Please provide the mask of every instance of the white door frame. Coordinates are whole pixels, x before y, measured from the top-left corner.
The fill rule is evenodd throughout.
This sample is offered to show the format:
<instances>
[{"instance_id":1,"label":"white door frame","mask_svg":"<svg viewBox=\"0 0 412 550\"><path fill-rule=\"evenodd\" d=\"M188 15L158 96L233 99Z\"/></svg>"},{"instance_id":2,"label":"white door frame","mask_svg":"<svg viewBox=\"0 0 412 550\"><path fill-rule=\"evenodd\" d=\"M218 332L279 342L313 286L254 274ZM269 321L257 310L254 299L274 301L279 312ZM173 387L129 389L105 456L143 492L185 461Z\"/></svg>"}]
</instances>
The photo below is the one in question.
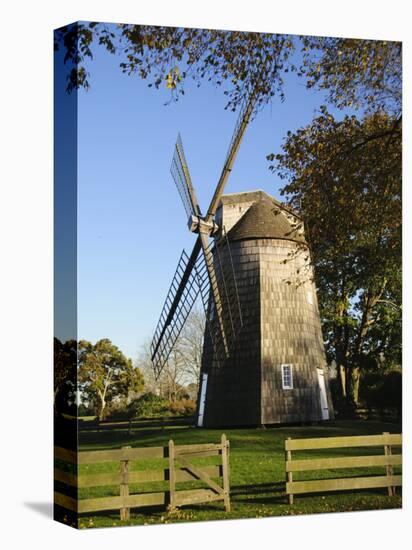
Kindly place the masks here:
<instances>
[{"instance_id":1,"label":"white door frame","mask_svg":"<svg viewBox=\"0 0 412 550\"><path fill-rule=\"evenodd\" d=\"M203 425L203 421L205 405L205 401L207 385L208 374L207 373L203 373L201 381L201 386L199 408L197 425L198 427L202 427Z\"/></svg>"},{"instance_id":2,"label":"white door frame","mask_svg":"<svg viewBox=\"0 0 412 550\"><path fill-rule=\"evenodd\" d=\"M322 420L329 420L330 417L328 404L326 391L325 376L324 370L321 368L317 368L320 393L320 402L321 408Z\"/></svg>"}]
</instances>

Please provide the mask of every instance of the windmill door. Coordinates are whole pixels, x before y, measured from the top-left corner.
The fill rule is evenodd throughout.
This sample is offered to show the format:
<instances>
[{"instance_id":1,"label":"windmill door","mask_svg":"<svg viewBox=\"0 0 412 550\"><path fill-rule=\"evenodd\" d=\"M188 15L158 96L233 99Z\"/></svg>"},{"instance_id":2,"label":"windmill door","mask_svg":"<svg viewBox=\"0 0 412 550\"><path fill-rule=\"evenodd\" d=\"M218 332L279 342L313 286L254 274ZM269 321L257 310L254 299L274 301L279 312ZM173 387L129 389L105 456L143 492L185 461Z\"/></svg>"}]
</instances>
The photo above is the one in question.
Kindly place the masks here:
<instances>
[{"instance_id":1,"label":"windmill door","mask_svg":"<svg viewBox=\"0 0 412 550\"><path fill-rule=\"evenodd\" d=\"M321 406L322 420L328 420L329 418L329 411L327 399L325 380L325 377L323 369L317 369L318 374L318 378L320 391L320 400Z\"/></svg>"},{"instance_id":2,"label":"windmill door","mask_svg":"<svg viewBox=\"0 0 412 550\"><path fill-rule=\"evenodd\" d=\"M201 383L200 400L199 407L198 420L198 424L197 422L198 427L202 427L203 425L203 421L205 405L206 393L208 375L206 373L202 375Z\"/></svg>"}]
</instances>

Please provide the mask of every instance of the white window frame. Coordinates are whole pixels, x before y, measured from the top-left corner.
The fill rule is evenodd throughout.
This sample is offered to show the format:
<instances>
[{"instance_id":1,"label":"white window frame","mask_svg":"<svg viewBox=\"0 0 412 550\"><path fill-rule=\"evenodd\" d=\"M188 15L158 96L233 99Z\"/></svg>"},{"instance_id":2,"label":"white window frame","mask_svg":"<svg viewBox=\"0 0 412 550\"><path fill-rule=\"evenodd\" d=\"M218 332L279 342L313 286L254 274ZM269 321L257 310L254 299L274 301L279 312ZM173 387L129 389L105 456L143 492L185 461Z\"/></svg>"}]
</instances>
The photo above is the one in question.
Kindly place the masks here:
<instances>
[{"instance_id":1,"label":"white window frame","mask_svg":"<svg viewBox=\"0 0 412 550\"><path fill-rule=\"evenodd\" d=\"M281 365L282 385L282 389L286 390L293 389L293 365L288 363L289 364L283 364ZM290 377L290 384L285 384L285 371L287 367L289 369Z\"/></svg>"}]
</instances>

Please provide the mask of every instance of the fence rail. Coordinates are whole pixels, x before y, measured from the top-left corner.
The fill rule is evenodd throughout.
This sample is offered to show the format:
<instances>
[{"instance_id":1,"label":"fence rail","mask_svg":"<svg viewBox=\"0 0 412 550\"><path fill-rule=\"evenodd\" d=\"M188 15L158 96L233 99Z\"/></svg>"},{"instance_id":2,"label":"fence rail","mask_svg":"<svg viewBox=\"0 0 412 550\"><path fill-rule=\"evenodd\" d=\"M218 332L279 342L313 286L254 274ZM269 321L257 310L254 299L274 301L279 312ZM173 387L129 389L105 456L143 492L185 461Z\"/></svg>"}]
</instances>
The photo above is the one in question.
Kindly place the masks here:
<instances>
[{"instance_id":1,"label":"fence rail","mask_svg":"<svg viewBox=\"0 0 412 550\"><path fill-rule=\"evenodd\" d=\"M163 429L167 427L189 427L194 426L196 422L196 418L192 416L185 417L180 416L178 417L142 418L122 419L105 420L101 421L97 419L93 420L85 420L79 419L78 424L79 432L95 432L115 430L127 430L130 435L135 429L152 428L158 428Z\"/></svg>"},{"instance_id":2,"label":"fence rail","mask_svg":"<svg viewBox=\"0 0 412 550\"><path fill-rule=\"evenodd\" d=\"M379 435L340 437L333 437L310 439L294 439L288 438L285 442L285 451L286 491L289 503L293 505L293 498L295 494L314 493L332 491L378 488L387 487L389 496L395 495L395 487L402 486L402 475L394 475L393 466L402 466L402 453L392 454L392 447L402 447L402 434L390 434L385 432ZM386 475L371 475L364 477L346 477L330 479L318 479L299 481L293 481L293 473L297 472L357 468L361 467L377 467L384 468ZM325 458L316 458L292 459L292 452L344 448L381 447L384 454L360 456Z\"/></svg>"},{"instance_id":3,"label":"fence rail","mask_svg":"<svg viewBox=\"0 0 412 550\"><path fill-rule=\"evenodd\" d=\"M75 471L79 465L115 462L119 463L119 471L111 473L73 473L56 466L54 472L55 481L67 487L78 488L87 488L105 486L119 486L119 495L84 499L76 499L58 490L54 492L55 504L77 513L120 510L120 519L125 520L130 519L130 509L149 506L167 506L172 509L185 505L220 500L224 502L226 510L230 510L229 461L229 442L223 433L219 444L175 445L171 439L168 446L143 448L123 447L119 449L96 451L84 451L77 453L56 446L54 450L55 459L75 466ZM130 471L130 463L136 461L166 458L170 461L167 468L153 470ZM168 482L169 490L158 492L145 492L130 494L131 484L146 484L152 482ZM220 464L201 466L192 463L193 457L220 456ZM207 488L184 490L175 485L187 481L201 481Z\"/></svg>"}]
</instances>

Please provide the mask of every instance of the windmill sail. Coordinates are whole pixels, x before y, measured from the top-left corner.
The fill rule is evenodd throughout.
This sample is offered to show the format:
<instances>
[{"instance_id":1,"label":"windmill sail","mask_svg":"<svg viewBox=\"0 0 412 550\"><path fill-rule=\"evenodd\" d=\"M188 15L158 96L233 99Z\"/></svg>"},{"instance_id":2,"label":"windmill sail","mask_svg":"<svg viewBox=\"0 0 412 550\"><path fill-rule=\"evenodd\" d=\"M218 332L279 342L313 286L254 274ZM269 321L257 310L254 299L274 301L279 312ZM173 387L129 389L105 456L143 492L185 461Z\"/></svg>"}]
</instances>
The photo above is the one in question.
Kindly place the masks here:
<instances>
[{"instance_id":1,"label":"windmill sail","mask_svg":"<svg viewBox=\"0 0 412 550\"><path fill-rule=\"evenodd\" d=\"M215 294L211 288L211 283L204 255L197 257L196 246L190 257L183 251L170 287L151 345L152 361L156 377L159 377L181 332L195 302L200 293L206 316L206 320L213 347L215 361L219 366L234 349L237 336L242 325L242 316L229 242L225 232L222 232L222 237L218 243L209 245L208 250L213 256L216 275L215 279L221 302L221 319L217 314L217 305L214 299Z\"/></svg>"},{"instance_id":2,"label":"windmill sail","mask_svg":"<svg viewBox=\"0 0 412 550\"><path fill-rule=\"evenodd\" d=\"M256 103L257 97L256 93L252 93L247 101L244 102L240 110L236 125L232 137L224 164L223 169L209 207L207 214L207 221L211 220L215 214L225 187L228 178L231 171L239 148Z\"/></svg>"},{"instance_id":3,"label":"windmill sail","mask_svg":"<svg viewBox=\"0 0 412 550\"><path fill-rule=\"evenodd\" d=\"M160 375L179 336L189 314L197 298L200 291L196 274L193 268L194 263L193 258L193 251L191 257L183 250L164 304L151 344L151 357L156 378L157 379Z\"/></svg>"},{"instance_id":4,"label":"windmill sail","mask_svg":"<svg viewBox=\"0 0 412 550\"><path fill-rule=\"evenodd\" d=\"M205 309L211 338L218 363L230 356L242 320L228 239L222 237L212 248L208 240L214 229L214 217L242 139L256 103L256 94L252 94L241 109L221 175L216 188L206 216L202 217L187 164L180 135L177 140L172 161L171 172L189 219L189 229L199 234L190 259L184 251L181 257L156 329L151 346L152 360L156 377L160 375L196 299L200 291ZM200 249L204 252L198 261ZM222 253L225 257L222 261Z\"/></svg>"},{"instance_id":5,"label":"windmill sail","mask_svg":"<svg viewBox=\"0 0 412 550\"><path fill-rule=\"evenodd\" d=\"M229 242L226 233L222 230L222 238L214 245L210 245L209 249L214 259L215 279L221 302L221 317L220 322L216 312L216 306L210 280L205 263L204 256L199 257L195 267L200 290L200 294L206 315L207 325L214 352L214 357L217 365L221 365L225 359L234 352L237 337L243 323L238 291ZM223 332L220 328L223 322Z\"/></svg>"},{"instance_id":6,"label":"windmill sail","mask_svg":"<svg viewBox=\"0 0 412 550\"><path fill-rule=\"evenodd\" d=\"M200 209L196 198L184 152L180 134L178 134L171 166L171 173L183 203L187 216L196 215L196 216L200 215Z\"/></svg>"}]
</instances>

